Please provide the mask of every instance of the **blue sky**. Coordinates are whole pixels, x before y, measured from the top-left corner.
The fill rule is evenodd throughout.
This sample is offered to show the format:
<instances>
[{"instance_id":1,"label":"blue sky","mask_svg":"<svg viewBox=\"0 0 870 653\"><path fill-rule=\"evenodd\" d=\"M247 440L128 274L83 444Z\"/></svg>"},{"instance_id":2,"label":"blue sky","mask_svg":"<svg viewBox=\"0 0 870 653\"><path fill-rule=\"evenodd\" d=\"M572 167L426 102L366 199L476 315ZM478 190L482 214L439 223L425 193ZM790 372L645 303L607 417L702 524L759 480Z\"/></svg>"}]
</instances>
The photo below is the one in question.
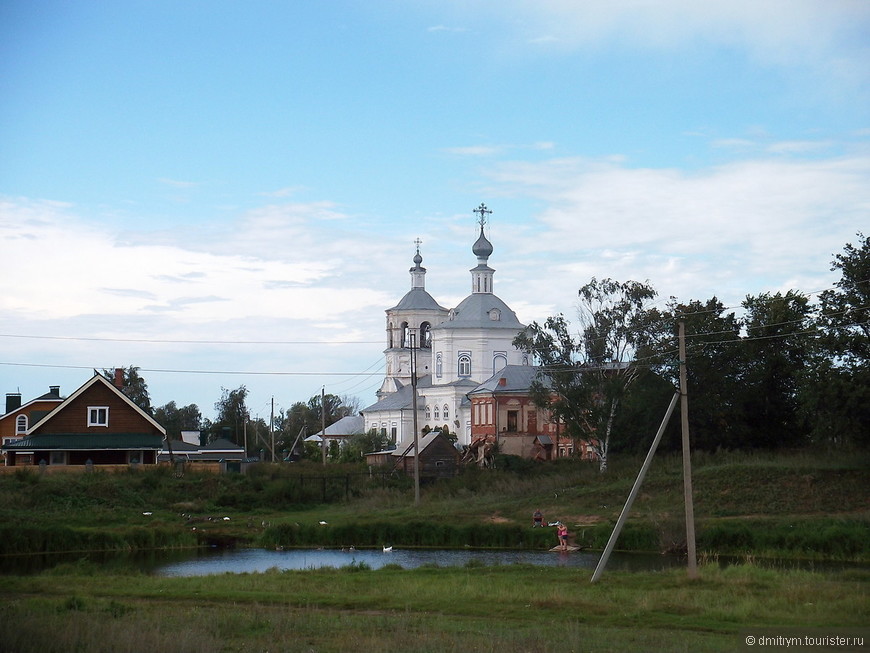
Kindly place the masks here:
<instances>
[{"instance_id":1,"label":"blue sky","mask_svg":"<svg viewBox=\"0 0 870 653\"><path fill-rule=\"evenodd\" d=\"M735 307L749 294L793 289L813 293L836 282L829 261L870 224L870 3L859 0L661 1L337 2L78 2L5 0L0 9L0 390L33 398L57 383L70 393L97 367L141 366L155 405L196 403L208 418L224 388L249 387L249 408L263 417L272 401L283 409L325 390L371 403L383 372L384 312L409 289L413 240L421 238L428 289L443 306L454 306L470 291L471 245L476 237L473 208L484 201L494 212L488 228L497 293L528 323L561 312L574 317L577 289L593 276L650 281L663 299L704 300L714 296Z\"/></svg>"}]
</instances>

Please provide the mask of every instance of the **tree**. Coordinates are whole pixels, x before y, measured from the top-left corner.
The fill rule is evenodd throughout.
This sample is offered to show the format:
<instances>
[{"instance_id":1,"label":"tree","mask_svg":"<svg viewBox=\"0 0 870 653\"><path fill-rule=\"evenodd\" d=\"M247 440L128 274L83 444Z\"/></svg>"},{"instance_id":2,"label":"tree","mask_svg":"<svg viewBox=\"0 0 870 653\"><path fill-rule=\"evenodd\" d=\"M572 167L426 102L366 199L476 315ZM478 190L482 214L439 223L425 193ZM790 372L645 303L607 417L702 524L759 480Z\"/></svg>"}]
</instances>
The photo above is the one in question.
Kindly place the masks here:
<instances>
[{"instance_id":1,"label":"tree","mask_svg":"<svg viewBox=\"0 0 870 653\"><path fill-rule=\"evenodd\" d=\"M748 296L742 305L745 309L744 372L742 378L743 397L742 408L753 444L759 447L798 446L806 441L807 429L799 417L798 392L801 376L810 358L812 337L814 330L810 320L811 308L806 296L795 291L784 293L763 293L756 297Z\"/></svg>"},{"instance_id":2,"label":"tree","mask_svg":"<svg viewBox=\"0 0 870 653\"><path fill-rule=\"evenodd\" d=\"M870 441L870 375L870 238L858 233L858 245L846 244L844 252L835 256L831 269L842 273L834 288L821 293L818 322L821 334L813 364L802 388L801 407L813 440L831 445L867 445Z\"/></svg>"},{"instance_id":3,"label":"tree","mask_svg":"<svg viewBox=\"0 0 870 653\"><path fill-rule=\"evenodd\" d=\"M248 413L245 401L248 393L247 388L243 385L233 391L222 387L222 399L214 404L217 415L216 420L209 424L209 437L212 441L226 433L235 444L243 444L243 430Z\"/></svg>"},{"instance_id":4,"label":"tree","mask_svg":"<svg viewBox=\"0 0 870 653\"><path fill-rule=\"evenodd\" d=\"M535 356L541 367L541 372L530 388L530 396L537 405L549 409L553 417L564 423L567 435L575 439L588 440L597 455L601 472L607 469L609 448L614 422L625 394L636 379L640 368L634 363L639 353L648 355L656 324L647 305L658 294L650 285L632 281L622 283L609 279L598 280L594 278L579 290L579 311L580 330L576 340L563 314L546 319L543 326L535 322L515 338L514 346Z\"/></svg>"},{"instance_id":5,"label":"tree","mask_svg":"<svg viewBox=\"0 0 870 653\"><path fill-rule=\"evenodd\" d=\"M671 299L666 310L659 315L661 339L656 346L659 354L656 367L677 388L679 384L679 370L677 332L680 321L685 325L686 345L686 373L689 398L689 426L693 448L710 450L739 448L747 444L747 432L741 403L744 363L741 335L742 323L733 311L727 311L721 301L714 297L704 302L693 300L684 304Z\"/></svg>"},{"instance_id":6,"label":"tree","mask_svg":"<svg viewBox=\"0 0 870 653\"><path fill-rule=\"evenodd\" d=\"M182 431L196 431L201 430L202 420L201 414L199 409L194 403L180 408L176 406L176 401L171 401L163 406L158 407L154 409L154 419L166 429L167 437L180 440Z\"/></svg>"},{"instance_id":7,"label":"tree","mask_svg":"<svg viewBox=\"0 0 870 653\"><path fill-rule=\"evenodd\" d=\"M139 367L131 366L122 369L122 380L123 386L121 389L126 396L144 411L150 415L152 411L151 402L146 381L139 374ZM103 369L103 376L114 383L115 381L115 369Z\"/></svg>"}]
</instances>

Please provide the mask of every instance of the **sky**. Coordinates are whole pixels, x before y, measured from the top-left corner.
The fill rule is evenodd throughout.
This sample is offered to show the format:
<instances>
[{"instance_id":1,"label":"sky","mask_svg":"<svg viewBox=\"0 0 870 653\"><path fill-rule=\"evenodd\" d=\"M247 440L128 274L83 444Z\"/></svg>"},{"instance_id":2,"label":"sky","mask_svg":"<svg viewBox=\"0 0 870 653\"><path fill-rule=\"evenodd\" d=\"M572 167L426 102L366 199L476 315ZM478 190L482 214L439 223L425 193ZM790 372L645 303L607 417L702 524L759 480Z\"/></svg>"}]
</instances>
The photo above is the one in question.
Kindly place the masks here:
<instances>
[{"instance_id":1,"label":"sky","mask_svg":"<svg viewBox=\"0 0 870 653\"><path fill-rule=\"evenodd\" d=\"M420 239L427 289L443 307L455 306L469 293L478 204L491 208L486 234L494 246L495 291L526 324L560 313L576 319L578 289L593 277L649 282L665 302L718 299L736 309L749 294L795 290L813 295L839 280L830 263L858 233L870 231L870 2L855 0L735 0L715 4L693 0L522 0L136 1L2 0L0 15L0 393L21 392L25 402L59 384L65 396L87 381L94 369L139 366L155 406L196 404L210 420L224 389L248 388L248 409L260 418L325 392L373 403L384 372L385 314L409 289L415 239Z\"/></svg>"}]
</instances>

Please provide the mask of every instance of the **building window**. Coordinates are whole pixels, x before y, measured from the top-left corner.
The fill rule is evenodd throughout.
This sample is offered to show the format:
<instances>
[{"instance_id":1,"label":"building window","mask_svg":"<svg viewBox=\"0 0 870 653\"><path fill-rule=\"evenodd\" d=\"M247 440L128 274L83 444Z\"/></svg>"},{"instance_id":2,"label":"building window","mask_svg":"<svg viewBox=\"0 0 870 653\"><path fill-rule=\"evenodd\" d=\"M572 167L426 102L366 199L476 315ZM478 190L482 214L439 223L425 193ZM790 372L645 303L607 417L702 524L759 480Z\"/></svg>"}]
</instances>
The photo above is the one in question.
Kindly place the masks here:
<instances>
[{"instance_id":1,"label":"building window","mask_svg":"<svg viewBox=\"0 0 870 653\"><path fill-rule=\"evenodd\" d=\"M499 352L494 355L493 360L493 374L497 373L503 369L507 366L507 358L506 354Z\"/></svg>"},{"instance_id":2,"label":"building window","mask_svg":"<svg viewBox=\"0 0 870 653\"><path fill-rule=\"evenodd\" d=\"M471 358L470 354L465 353L459 355L458 362L458 375L461 377L467 377L471 375Z\"/></svg>"},{"instance_id":3,"label":"building window","mask_svg":"<svg viewBox=\"0 0 870 653\"><path fill-rule=\"evenodd\" d=\"M494 308L489 311L489 318L493 321L500 321L501 313L498 309Z\"/></svg>"},{"instance_id":4,"label":"building window","mask_svg":"<svg viewBox=\"0 0 870 653\"><path fill-rule=\"evenodd\" d=\"M434 418L437 422L440 418L440 411L438 406L436 405L434 408Z\"/></svg>"},{"instance_id":5,"label":"building window","mask_svg":"<svg viewBox=\"0 0 870 653\"><path fill-rule=\"evenodd\" d=\"M427 349L431 348L431 326L429 322L422 322L420 326L420 348Z\"/></svg>"},{"instance_id":6,"label":"building window","mask_svg":"<svg viewBox=\"0 0 870 653\"><path fill-rule=\"evenodd\" d=\"M62 451L53 451L50 455L50 465L66 465L66 452Z\"/></svg>"},{"instance_id":7,"label":"building window","mask_svg":"<svg viewBox=\"0 0 870 653\"><path fill-rule=\"evenodd\" d=\"M436 377L441 379L443 372L442 353L438 352L436 355Z\"/></svg>"},{"instance_id":8,"label":"building window","mask_svg":"<svg viewBox=\"0 0 870 653\"><path fill-rule=\"evenodd\" d=\"M28 424L28 419L26 415L19 415L16 419L16 434L22 434L26 432Z\"/></svg>"},{"instance_id":9,"label":"building window","mask_svg":"<svg viewBox=\"0 0 870 653\"><path fill-rule=\"evenodd\" d=\"M97 426L108 427L108 416L109 408L105 406L94 406L88 408L88 427Z\"/></svg>"},{"instance_id":10,"label":"building window","mask_svg":"<svg viewBox=\"0 0 870 653\"><path fill-rule=\"evenodd\" d=\"M449 419L449 410L448 405L445 404L443 408L443 417L445 420Z\"/></svg>"},{"instance_id":11,"label":"building window","mask_svg":"<svg viewBox=\"0 0 870 653\"><path fill-rule=\"evenodd\" d=\"M425 418L427 421L431 419L431 408L428 404L425 408Z\"/></svg>"}]
</instances>

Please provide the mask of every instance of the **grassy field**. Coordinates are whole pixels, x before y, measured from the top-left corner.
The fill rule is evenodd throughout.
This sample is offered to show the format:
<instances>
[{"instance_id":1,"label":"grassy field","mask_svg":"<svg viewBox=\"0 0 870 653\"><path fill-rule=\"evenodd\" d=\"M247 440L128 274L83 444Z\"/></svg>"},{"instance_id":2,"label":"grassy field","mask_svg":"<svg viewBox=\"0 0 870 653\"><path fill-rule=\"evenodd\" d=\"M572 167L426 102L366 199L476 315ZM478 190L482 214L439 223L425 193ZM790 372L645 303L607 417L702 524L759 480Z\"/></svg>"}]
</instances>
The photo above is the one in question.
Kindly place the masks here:
<instances>
[{"instance_id":1,"label":"grassy field","mask_svg":"<svg viewBox=\"0 0 870 653\"><path fill-rule=\"evenodd\" d=\"M814 628L864 628L870 607L867 570L830 573L766 570L749 565L729 567L703 566L698 580L688 580L684 571L609 574L593 585L588 571L524 566L368 570L357 565L336 570L278 572L187 578L105 575L85 563L30 577L0 577L0 640L6 650L28 653L123 651L490 651L494 652L649 651L741 651L743 633L769 627Z\"/></svg>"}]
</instances>

